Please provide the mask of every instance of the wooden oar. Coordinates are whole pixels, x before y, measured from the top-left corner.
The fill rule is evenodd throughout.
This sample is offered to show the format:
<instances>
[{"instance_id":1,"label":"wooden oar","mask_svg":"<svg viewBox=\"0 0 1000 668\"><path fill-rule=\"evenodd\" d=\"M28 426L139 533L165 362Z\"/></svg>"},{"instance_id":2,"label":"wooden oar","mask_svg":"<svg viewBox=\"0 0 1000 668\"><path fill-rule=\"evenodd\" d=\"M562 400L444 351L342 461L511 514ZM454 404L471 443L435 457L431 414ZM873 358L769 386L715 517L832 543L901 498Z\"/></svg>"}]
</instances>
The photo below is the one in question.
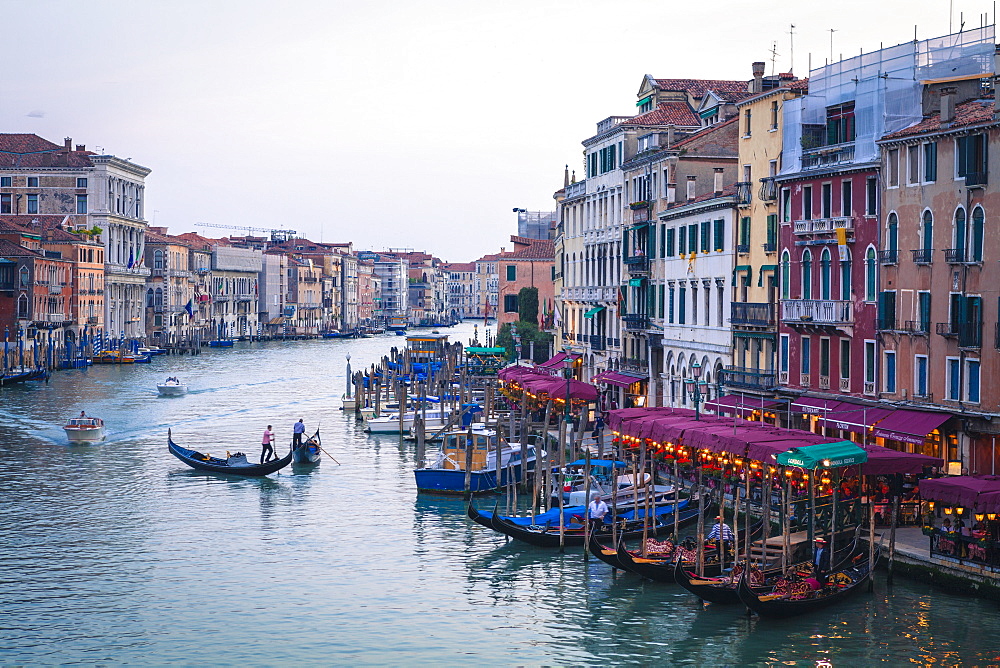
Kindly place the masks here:
<instances>
[{"instance_id":1,"label":"wooden oar","mask_svg":"<svg viewBox=\"0 0 1000 668\"><path fill-rule=\"evenodd\" d=\"M339 461L338 461L323 448L318 444L316 444L318 449L329 456L333 461L339 465L341 465Z\"/></svg>"}]
</instances>

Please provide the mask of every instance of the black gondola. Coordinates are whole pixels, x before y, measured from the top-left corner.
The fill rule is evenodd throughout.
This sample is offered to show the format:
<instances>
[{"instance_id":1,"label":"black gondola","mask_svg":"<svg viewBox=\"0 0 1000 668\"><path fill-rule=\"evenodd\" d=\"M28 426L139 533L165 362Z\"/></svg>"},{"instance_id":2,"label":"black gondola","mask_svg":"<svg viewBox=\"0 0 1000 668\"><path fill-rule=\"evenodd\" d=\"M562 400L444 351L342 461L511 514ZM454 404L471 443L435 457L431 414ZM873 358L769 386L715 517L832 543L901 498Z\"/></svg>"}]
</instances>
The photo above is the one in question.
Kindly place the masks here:
<instances>
[{"instance_id":1,"label":"black gondola","mask_svg":"<svg viewBox=\"0 0 1000 668\"><path fill-rule=\"evenodd\" d=\"M253 464L248 461L245 454L238 453L225 459L214 457L180 446L173 442L171 434L168 429L168 451L186 464L195 469L209 472L251 477L265 476L288 466L292 461L295 452L290 452L282 458L261 464Z\"/></svg>"},{"instance_id":2,"label":"black gondola","mask_svg":"<svg viewBox=\"0 0 1000 668\"><path fill-rule=\"evenodd\" d=\"M703 600L714 603L733 604L741 602L737 589L744 567L743 563L735 565L730 576L716 578L700 577L690 571L688 565L677 562L675 576L677 583ZM752 589L758 589L775 583L783 574L782 568L770 568L763 570L752 566L750 576ZM849 560L857 553L860 531L856 531L853 542L849 546L837 551L834 570L846 568L849 564ZM811 569L811 564L806 562L792 565L785 571L792 572Z\"/></svg>"},{"instance_id":3,"label":"black gondola","mask_svg":"<svg viewBox=\"0 0 1000 668\"><path fill-rule=\"evenodd\" d=\"M879 551L876 546L874 562L868 563L868 547L862 546L856 549L848 562L848 566L831 573L827 578L827 583L819 590L813 592L805 581L797 582L784 579L780 580L772 587L754 589L750 587L745 571L739 581L737 588L740 600L752 611L763 617L790 617L808 613L834 604L865 588L879 556Z\"/></svg>"},{"instance_id":4,"label":"black gondola","mask_svg":"<svg viewBox=\"0 0 1000 668\"><path fill-rule=\"evenodd\" d=\"M319 463L322 454L319 428L313 435L302 442L299 447L294 449L293 454L293 463L300 465L314 465Z\"/></svg>"},{"instance_id":5,"label":"black gondola","mask_svg":"<svg viewBox=\"0 0 1000 668\"><path fill-rule=\"evenodd\" d=\"M615 568L622 570L633 572L623 560L619 552L620 547L610 548L601 542L601 537L610 537L609 533L600 535L592 533L590 537L589 549L596 557ZM684 528L697 521L698 513L697 509L689 507L681 510L678 519L678 528ZM673 526L672 515L669 523L672 531ZM641 529L638 534L641 536Z\"/></svg>"}]
</instances>

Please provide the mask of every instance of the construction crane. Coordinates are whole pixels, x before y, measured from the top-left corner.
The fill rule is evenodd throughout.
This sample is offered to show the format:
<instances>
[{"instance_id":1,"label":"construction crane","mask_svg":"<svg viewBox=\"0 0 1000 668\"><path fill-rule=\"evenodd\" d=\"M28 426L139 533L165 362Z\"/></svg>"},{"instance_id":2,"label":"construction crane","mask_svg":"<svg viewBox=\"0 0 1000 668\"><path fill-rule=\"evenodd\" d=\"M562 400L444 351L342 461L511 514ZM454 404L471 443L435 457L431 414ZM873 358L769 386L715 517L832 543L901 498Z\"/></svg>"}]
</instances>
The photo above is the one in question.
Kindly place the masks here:
<instances>
[{"instance_id":1,"label":"construction crane","mask_svg":"<svg viewBox=\"0 0 1000 668\"><path fill-rule=\"evenodd\" d=\"M269 229L238 225L217 224L200 222L195 222L194 226L236 230L246 230L248 237L250 232L265 232L270 234L270 238L273 243L279 243L287 241L296 237L298 231L289 229Z\"/></svg>"}]
</instances>

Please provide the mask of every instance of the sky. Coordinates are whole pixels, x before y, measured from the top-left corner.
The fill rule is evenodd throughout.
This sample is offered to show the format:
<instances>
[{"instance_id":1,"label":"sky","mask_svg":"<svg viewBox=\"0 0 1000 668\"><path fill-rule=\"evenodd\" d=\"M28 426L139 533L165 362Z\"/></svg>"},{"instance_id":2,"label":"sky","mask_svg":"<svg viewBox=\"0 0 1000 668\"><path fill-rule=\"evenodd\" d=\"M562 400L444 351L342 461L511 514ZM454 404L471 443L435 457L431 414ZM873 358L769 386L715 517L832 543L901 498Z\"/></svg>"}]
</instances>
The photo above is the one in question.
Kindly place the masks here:
<instances>
[{"instance_id":1,"label":"sky","mask_svg":"<svg viewBox=\"0 0 1000 668\"><path fill-rule=\"evenodd\" d=\"M35 133L60 145L66 136L92 150L127 158L153 170L146 180L146 220L175 234L199 230L207 236L242 235L237 226L292 229L314 241L353 242L356 249L413 248L452 262L467 262L506 247L517 230L513 208L554 211L553 193L562 186L565 165L583 175L582 140L594 134L598 120L635 113L636 94L645 73L660 78L751 79L751 62L761 59L772 69L804 75L830 57L832 32L834 60L917 38L926 39L958 30L961 17L968 29L993 20L994 0L840 0L834 4L796 0L677 2L645 0L471 0L266 0L5 0L5 66L0 69L0 132ZM234 226L234 230L196 227L197 222Z\"/></svg>"}]
</instances>

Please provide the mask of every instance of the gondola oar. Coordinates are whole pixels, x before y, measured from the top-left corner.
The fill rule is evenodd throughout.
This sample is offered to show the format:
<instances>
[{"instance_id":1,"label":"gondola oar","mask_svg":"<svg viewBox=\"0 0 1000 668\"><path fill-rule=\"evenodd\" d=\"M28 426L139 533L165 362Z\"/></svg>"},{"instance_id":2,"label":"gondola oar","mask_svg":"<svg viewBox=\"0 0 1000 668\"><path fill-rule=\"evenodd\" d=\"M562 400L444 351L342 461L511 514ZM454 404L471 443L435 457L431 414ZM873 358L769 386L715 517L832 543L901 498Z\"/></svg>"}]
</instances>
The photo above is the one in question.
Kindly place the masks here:
<instances>
[{"instance_id":1,"label":"gondola oar","mask_svg":"<svg viewBox=\"0 0 1000 668\"><path fill-rule=\"evenodd\" d=\"M319 445L317 443L317 448L321 451L326 454L334 461L339 465L341 465L339 461L338 461L324 449Z\"/></svg>"},{"instance_id":2,"label":"gondola oar","mask_svg":"<svg viewBox=\"0 0 1000 668\"><path fill-rule=\"evenodd\" d=\"M317 448L333 460L338 466L342 464L321 446L321 440L319 434L319 428L317 427L315 434L307 442L311 441L315 444Z\"/></svg>"}]
</instances>

